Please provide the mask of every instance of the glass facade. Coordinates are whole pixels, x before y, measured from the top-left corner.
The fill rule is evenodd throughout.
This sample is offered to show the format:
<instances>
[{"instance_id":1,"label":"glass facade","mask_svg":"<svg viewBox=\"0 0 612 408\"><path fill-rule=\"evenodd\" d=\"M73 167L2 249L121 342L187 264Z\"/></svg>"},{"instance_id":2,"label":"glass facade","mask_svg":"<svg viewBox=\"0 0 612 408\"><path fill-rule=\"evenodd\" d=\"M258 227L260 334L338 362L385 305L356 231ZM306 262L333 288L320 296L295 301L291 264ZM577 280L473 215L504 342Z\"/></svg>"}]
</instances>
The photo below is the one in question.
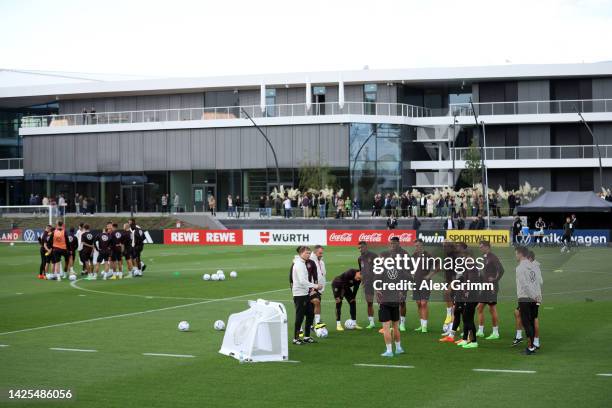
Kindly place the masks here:
<instances>
[{"instance_id":1,"label":"glass facade","mask_svg":"<svg viewBox=\"0 0 612 408\"><path fill-rule=\"evenodd\" d=\"M409 170L402 171L408 167L406 165L411 158L414 129L409 126L389 124L372 124L354 123L350 125L349 142L349 160L350 182L354 196L357 195L362 204L362 208L367 208L371 206L374 194L379 193L400 193L409 187L412 183Z\"/></svg>"}]
</instances>

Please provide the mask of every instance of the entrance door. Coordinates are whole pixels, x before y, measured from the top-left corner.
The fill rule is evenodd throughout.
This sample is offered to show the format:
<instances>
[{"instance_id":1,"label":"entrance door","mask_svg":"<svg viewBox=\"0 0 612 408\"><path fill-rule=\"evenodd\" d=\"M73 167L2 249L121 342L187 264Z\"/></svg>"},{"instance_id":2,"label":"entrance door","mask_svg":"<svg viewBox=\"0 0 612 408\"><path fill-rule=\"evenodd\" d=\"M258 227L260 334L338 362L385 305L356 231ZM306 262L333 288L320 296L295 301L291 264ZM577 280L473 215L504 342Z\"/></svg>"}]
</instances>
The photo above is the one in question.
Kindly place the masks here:
<instances>
[{"instance_id":1,"label":"entrance door","mask_svg":"<svg viewBox=\"0 0 612 408\"><path fill-rule=\"evenodd\" d=\"M134 212L140 212L144 211L144 184L136 184L134 185L126 185L122 186L121 191L122 212L130 212L132 207Z\"/></svg>"},{"instance_id":2,"label":"entrance door","mask_svg":"<svg viewBox=\"0 0 612 408\"><path fill-rule=\"evenodd\" d=\"M193 184L192 187L192 194L195 212L203 212L208 211L208 201L211 196L217 199L216 194L216 184Z\"/></svg>"}]
</instances>

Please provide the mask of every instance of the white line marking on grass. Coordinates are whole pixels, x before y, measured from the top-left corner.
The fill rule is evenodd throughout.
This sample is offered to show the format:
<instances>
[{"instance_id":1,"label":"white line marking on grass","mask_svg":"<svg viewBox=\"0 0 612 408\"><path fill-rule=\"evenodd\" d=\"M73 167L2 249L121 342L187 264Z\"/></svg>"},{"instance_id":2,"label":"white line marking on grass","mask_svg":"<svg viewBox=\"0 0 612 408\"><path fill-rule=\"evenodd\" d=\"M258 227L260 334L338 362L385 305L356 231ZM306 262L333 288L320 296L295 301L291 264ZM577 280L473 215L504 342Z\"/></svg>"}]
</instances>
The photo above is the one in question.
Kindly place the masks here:
<instances>
[{"instance_id":1,"label":"white line marking on grass","mask_svg":"<svg viewBox=\"0 0 612 408\"><path fill-rule=\"evenodd\" d=\"M187 358L195 358L195 356L193 355L173 354L157 353L142 353L142 355L147 356L151 356L168 357Z\"/></svg>"},{"instance_id":2,"label":"white line marking on grass","mask_svg":"<svg viewBox=\"0 0 612 408\"><path fill-rule=\"evenodd\" d=\"M612 373L601 373L597 374L597 376L610 377L612 377Z\"/></svg>"},{"instance_id":3,"label":"white line marking on grass","mask_svg":"<svg viewBox=\"0 0 612 408\"><path fill-rule=\"evenodd\" d=\"M414 366L410 365L393 365L373 364L369 364L357 363L353 365L355 366L362 367L370 367L389 368L403 368L405 369L410 368L414 368Z\"/></svg>"},{"instance_id":4,"label":"white line marking on grass","mask_svg":"<svg viewBox=\"0 0 612 408\"><path fill-rule=\"evenodd\" d=\"M9 347L9 345L4 344L0 344L0 347Z\"/></svg>"},{"instance_id":5,"label":"white line marking on grass","mask_svg":"<svg viewBox=\"0 0 612 408\"><path fill-rule=\"evenodd\" d=\"M528 374L532 374L536 373L536 371L530 370L521 370L501 369L473 369L473 371L480 372L488 372L507 373L511 373Z\"/></svg>"},{"instance_id":6,"label":"white line marking on grass","mask_svg":"<svg viewBox=\"0 0 612 408\"><path fill-rule=\"evenodd\" d=\"M60 351L79 352L87 352L91 353L93 352L97 352L97 350L87 349L83 349L65 348L48 348L51 350L56 351Z\"/></svg>"},{"instance_id":7,"label":"white line marking on grass","mask_svg":"<svg viewBox=\"0 0 612 408\"><path fill-rule=\"evenodd\" d=\"M216 302L229 301L240 298L245 297L257 296L268 293L272 293L289 290L286 288L273 290L253 293L224 298L214 299L203 301L166 307L163 308L153 309L143 311L120 314L88 319L77 321L61 323L37 327L23 329L0 333L0 336L24 332L27 332L51 328L87 323L124 317L128 317L135 316L157 312L177 309L187 307L211 303Z\"/></svg>"}]
</instances>

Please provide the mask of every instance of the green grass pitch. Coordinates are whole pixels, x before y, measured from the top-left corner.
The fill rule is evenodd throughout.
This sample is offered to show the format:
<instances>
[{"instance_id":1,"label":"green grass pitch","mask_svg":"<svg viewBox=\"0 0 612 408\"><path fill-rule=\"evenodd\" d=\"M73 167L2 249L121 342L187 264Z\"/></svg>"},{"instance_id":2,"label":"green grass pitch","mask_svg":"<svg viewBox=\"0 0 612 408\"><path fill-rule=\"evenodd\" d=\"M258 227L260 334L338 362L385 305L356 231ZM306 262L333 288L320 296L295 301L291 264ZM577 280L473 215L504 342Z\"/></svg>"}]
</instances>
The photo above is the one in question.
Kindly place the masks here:
<instances>
[{"instance_id":1,"label":"green grass pitch","mask_svg":"<svg viewBox=\"0 0 612 408\"><path fill-rule=\"evenodd\" d=\"M612 374L612 250L601 248L585 248L566 256L553 248L536 250L544 274L544 301L540 311L542 349L536 356L525 356L510 346L514 333L513 309L515 305L514 260L511 248L495 249L506 269L499 306L501 341L480 341L480 349L466 350L438 342L445 305L434 301L430 305L430 333L420 335L412 331L419 324L413 301L408 304L408 330L401 339L407 354L387 360L378 355L384 350L383 337L373 330L335 332L334 304L329 288L324 297L323 320L329 324L330 336L313 345L290 346L290 359L300 363L268 363L244 364L217 353L224 333L212 330L214 321L247 308L247 299L263 298L282 302L288 307L290 328L294 314L288 284L288 270L295 251L293 247L192 247L146 246L143 258L148 265L144 278L71 283L35 280L39 259L37 245L0 245L0 390L53 388L73 390L77 399L72 402L35 402L32 406L115 407L195 407L374 406L389 405L431 407L467 406L526 407L609 407L612 387ZM326 248L328 279L356 265L357 248ZM204 282L201 275L219 269L226 271L226 282ZM363 327L366 322L365 305L360 297L357 318ZM473 369L528 370L536 373L478 372ZM142 353L164 353L196 356L192 358L146 356ZM49 348L97 349L97 353L56 351ZM177 325L182 319L191 322L191 332L178 332ZM354 364L406 365L414 368L358 366ZM230 270L238 270L238 279L228 279ZM486 334L490 333L490 321L487 315ZM345 302L343 321L349 316ZM11 406L4 396L0 405ZM14 406L29 406L21 401Z\"/></svg>"}]
</instances>

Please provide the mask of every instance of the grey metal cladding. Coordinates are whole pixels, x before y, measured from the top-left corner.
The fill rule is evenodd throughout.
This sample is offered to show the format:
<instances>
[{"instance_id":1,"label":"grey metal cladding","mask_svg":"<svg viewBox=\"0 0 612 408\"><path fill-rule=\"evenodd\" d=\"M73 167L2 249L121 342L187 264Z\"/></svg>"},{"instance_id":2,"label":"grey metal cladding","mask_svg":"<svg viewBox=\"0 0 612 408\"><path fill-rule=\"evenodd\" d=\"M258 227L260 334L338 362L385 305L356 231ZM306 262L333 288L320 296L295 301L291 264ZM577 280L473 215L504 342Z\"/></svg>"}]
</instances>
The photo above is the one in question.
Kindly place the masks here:
<instances>
[{"instance_id":1,"label":"grey metal cladding","mask_svg":"<svg viewBox=\"0 0 612 408\"><path fill-rule=\"evenodd\" d=\"M548 80L539 80L535 81L518 81L518 101L546 101L550 99L550 84ZM548 113L550 111L548 103L541 103L537 104L531 103L520 103L518 106L518 113L523 114Z\"/></svg>"},{"instance_id":2,"label":"grey metal cladding","mask_svg":"<svg viewBox=\"0 0 612 408\"><path fill-rule=\"evenodd\" d=\"M285 103L292 104L299 104L304 103L306 102L306 98L305 87L300 87L302 88L288 88L287 91L287 102Z\"/></svg>"},{"instance_id":3,"label":"grey metal cladding","mask_svg":"<svg viewBox=\"0 0 612 408\"><path fill-rule=\"evenodd\" d=\"M345 83L345 101L358 102L364 101L363 100L363 86L361 85L346 85Z\"/></svg>"},{"instance_id":4,"label":"grey metal cladding","mask_svg":"<svg viewBox=\"0 0 612 408\"><path fill-rule=\"evenodd\" d=\"M280 167L288 168L293 166L293 139L291 126L272 126L264 129L277 155L278 162ZM274 167L274 158L272 152L267 148L267 166Z\"/></svg>"},{"instance_id":5,"label":"grey metal cladding","mask_svg":"<svg viewBox=\"0 0 612 408\"><path fill-rule=\"evenodd\" d=\"M191 145L190 130L167 130L166 151L166 160L167 170L186 170L191 169L191 164L190 143Z\"/></svg>"},{"instance_id":6,"label":"grey metal cladding","mask_svg":"<svg viewBox=\"0 0 612 408\"><path fill-rule=\"evenodd\" d=\"M243 90L239 91L239 104L242 106L249 106L253 105L258 106L260 105L260 89L256 90Z\"/></svg>"},{"instance_id":7,"label":"grey metal cladding","mask_svg":"<svg viewBox=\"0 0 612 408\"><path fill-rule=\"evenodd\" d=\"M74 166L75 148L74 135L70 134L56 135L52 140L52 150L47 151L51 153L54 172L59 173L71 173L75 171Z\"/></svg>"},{"instance_id":8,"label":"grey metal cladding","mask_svg":"<svg viewBox=\"0 0 612 408\"><path fill-rule=\"evenodd\" d=\"M143 132L143 164L144 170L166 170L167 166L166 162L167 152L167 139L166 130L159 130L161 131Z\"/></svg>"},{"instance_id":9,"label":"grey metal cladding","mask_svg":"<svg viewBox=\"0 0 612 408\"><path fill-rule=\"evenodd\" d=\"M75 171L79 173L94 173L98 171L98 153L97 149L98 145L98 138L97 134L83 134L74 136L75 146L75 154L74 159L75 167Z\"/></svg>"},{"instance_id":10,"label":"grey metal cladding","mask_svg":"<svg viewBox=\"0 0 612 408\"><path fill-rule=\"evenodd\" d=\"M193 169L215 169L216 161L216 144L215 129L190 129L191 146L190 150L191 158L191 164Z\"/></svg>"},{"instance_id":11,"label":"grey metal cladding","mask_svg":"<svg viewBox=\"0 0 612 408\"><path fill-rule=\"evenodd\" d=\"M217 169L237 169L241 168L240 147L240 128L225 128L223 129L216 129L215 135L216 137L215 146Z\"/></svg>"},{"instance_id":12,"label":"grey metal cladding","mask_svg":"<svg viewBox=\"0 0 612 408\"><path fill-rule=\"evenodd\" d=\"M119 148L120 144L120 132L109 132L107 133L98 133L98 149L97 153L98 163L98 171L105 172L117 172L121 171L120 166Z\"/></svg>"},{"instance_id":13,"label":"grey metal cladding","mask_svg":"<svg viewBox=\"0 0 612 408\"><path fill-rule=\"evenodd\" d=\"M339 91L338 86L326 86L325 101L326 103L333 102L338 102L339 100Z\"/></svg>"},{"instance_id":14,"label":"grey metal cladding","mask_svg":"<svg viewBox=\"0 0 612 408\"><path fill-rule=\"evenodd\" d=\"M143 144L143 132L122 132L120 135L120 165L121 171L142 171L144 166L144 152L142 148Z\"/></svg>"},{"instance_id":15,"label":"grey metal cladding","mask_svg":"<svg viewBox=\"0 0 612 408\"><path fill-rule=\"evenodd\" d=\"M317 125L312 126L306 125L292 126L293 134L293 167L299 167L303 164L311 164L318 165L320 164L319 155L319 126Z\"/></svg>"},{"instance_id":16,"label":"grey metal cladding","mask_svg":"<svg viewBox=\"0 0 612 408\"><path fill-rule=\"evenodd\" d=\"M331 167L344 167L348 166L349 146L349 125L340 125L330 124L328 125L320 125L320 162Z\"/></svg>"},{"instance_id":17,"label":"grey metal cladding","mask_svg":"<svg viewBox=\"0 0 612 408\"><path fill-rule=\"evenodd\" d=\"M266 168L267 153L271 154L269 147L260 133L253 127L247 127L243 128L240 128L240 144L241 168ZM264 129L264 132L269 132L269 129Z\"/></svg>"}]
</instances>

